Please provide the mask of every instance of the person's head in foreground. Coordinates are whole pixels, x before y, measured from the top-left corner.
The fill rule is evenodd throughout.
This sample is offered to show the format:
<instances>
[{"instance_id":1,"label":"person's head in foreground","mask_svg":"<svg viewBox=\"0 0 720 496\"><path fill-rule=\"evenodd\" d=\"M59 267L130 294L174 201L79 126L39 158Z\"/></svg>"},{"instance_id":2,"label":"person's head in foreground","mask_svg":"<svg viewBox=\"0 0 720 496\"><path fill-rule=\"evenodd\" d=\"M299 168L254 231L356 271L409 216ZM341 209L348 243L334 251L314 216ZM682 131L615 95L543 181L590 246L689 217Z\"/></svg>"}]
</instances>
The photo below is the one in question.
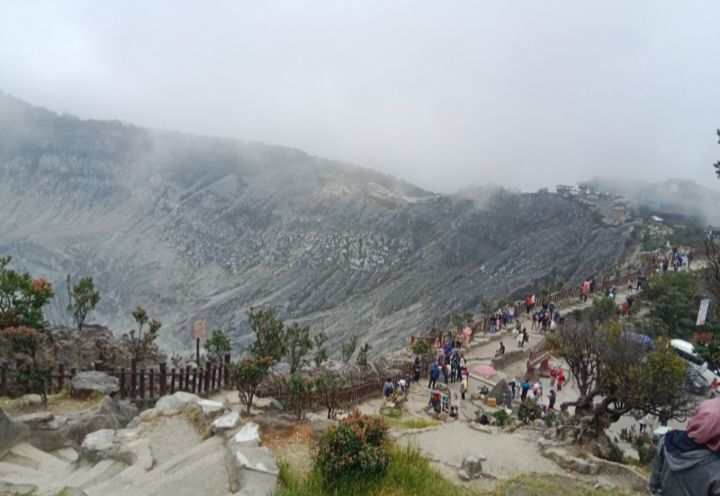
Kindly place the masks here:
<instances>
[{"instance_id":1,"label":"person's head in foreground","mask_svg":"<svg viewBox=\"0 0 720 496\"><path fill-rule=\"evenodd\" d=\"M720 399L710 399L700 404L692 418L688 421L687 430L672 430L667 433L658 447L650 482L651 493L656 496L709 496L720 495Z\"/></svg>"}]
</instances>

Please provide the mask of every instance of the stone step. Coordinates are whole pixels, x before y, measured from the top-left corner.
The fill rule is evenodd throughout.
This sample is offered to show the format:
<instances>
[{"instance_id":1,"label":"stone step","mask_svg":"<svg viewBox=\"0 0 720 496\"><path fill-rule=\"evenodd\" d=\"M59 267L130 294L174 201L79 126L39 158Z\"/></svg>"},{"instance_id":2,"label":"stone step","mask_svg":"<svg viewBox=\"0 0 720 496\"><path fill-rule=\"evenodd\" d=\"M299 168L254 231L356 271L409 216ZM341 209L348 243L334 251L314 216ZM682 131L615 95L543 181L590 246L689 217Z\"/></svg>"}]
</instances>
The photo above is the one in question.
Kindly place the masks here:
<instances>
[{"instance_id":1,"label":"stone step","mask_svg":"<svg viewBox=\"0 0 720 496\"><path fill-rule=\"evenodd\" d=\"M38 449L27 443L20 443L12 448L10 452L15 455L27 458L36 463L39 471L50 474L55 474L60 477L71 472L72 468L70 463L41 450Z\"/></svg>"},{"instance_id":2,"label":"stone step","mask_svg":"<svg viewBox=\"0 0 720 496\"><path fill-rule=\"evenodd\" d=\"M194 496L200 493L204 496L225 495L229 494L225 464L225 449L209 445L214 448L204 453L196 450L190 457L174 463L167 467L167 472L157 468L148 472L144 472L137 466L132 466L111 479L102 484L85 489L87 496L126 496L130 494L134 496Z\"/></svg>"},{"instance_id":3,"label":"stone step","mask_svg":"<svg viewBox=\"0 0 720 496\"><path fill-rule=\"evenodd\" d=\"M146 471L139 465L131 465L120 472L113 477L101 482L86 485L83 491L89 496L103 496L115 491L125 491L128 495L133 494L132 490L140 479L145 475Z\"/></svg>"},{"instance_id":4,"label":"stone step","mask_svg":"<svg viewBox=\"0 0 720 496\"><path fill-rule=\"evenodd\" d=\"M198 444L187 450L178 454L157 467L151 472L156 473L161 472L168 473L172 473L197 460L204 457L210 453L216 451L225 451L223 440L220 436L214 436Z\"/></svg>"},{"instance_id":5,"label":"stone step","mask_svg":"<svg viewBox=\"0 0 720 496\"><path fill-rule=\"evenodd\" d=\"M225 466L225 447L210 452L199 458L193 458L191 463L176 465L171 472L158 473L154 470L146 474L144 482L137 485L132 492L133 496L195 496L199 494L206 496L224 496L229 494L229 488ZM118 492L116 493L108 493L108 496L126 496L128 492Z\"/></svg>"},{"instance_id":6,"label":"stone step","mask_svg":"<svg viewBox=\"0 0 720 496\"><path fill-rule=\"evenodd\" d=\"M73 448L68 447L66 448L62 448L52 451L51 454L65 461L72 463L76 462L78 459L78 452Z\"/></svg>"},{"instance_id":7,"label":"stone step","mask_svg":"<svg viewBox=\"0 0 720 496\"><path fill-rule=\"evenodd\" d=\"M54 495L65 488L75 488L80 489L103 482L113 477L120 472L127 466L122 463L112 460L103 460L92 466L83 466L64 479L56 480L46 486L45 490L42 494Z\"/></svg>"},{"instance_id":8,"label":"stone step","mask_svg":"<svg viewBox=\"0 0 720 496\"><path fill-rule=\"evenodd\" d=\"M42 472L33 468L6 462L0 462L0 482L6 482L12 484L31 484L39 486L53 480L54 474Z\"/></svg>"}]
</instances>

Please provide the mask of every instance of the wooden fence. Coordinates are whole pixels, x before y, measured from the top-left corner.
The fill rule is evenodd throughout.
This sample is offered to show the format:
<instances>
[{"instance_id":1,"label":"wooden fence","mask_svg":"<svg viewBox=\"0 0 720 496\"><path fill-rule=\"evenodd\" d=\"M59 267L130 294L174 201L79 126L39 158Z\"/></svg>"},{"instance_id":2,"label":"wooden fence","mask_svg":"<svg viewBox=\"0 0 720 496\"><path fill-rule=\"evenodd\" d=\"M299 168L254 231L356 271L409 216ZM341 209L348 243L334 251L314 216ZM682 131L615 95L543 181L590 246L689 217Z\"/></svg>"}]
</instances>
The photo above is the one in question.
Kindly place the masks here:
<instances>
[{"instance_id":1,"label":"wooden fence","mask_svg":"<svg viewBox=\"0 0 720 496\"><path fill-rule=\"evenodd\" d=\"M369 399L382 396L384 392L384 381L377 379L358 385L339 389L335 396L335 405L341 409L345 409ZM306 410L314 411L326 408L323 394L311 393L304 404ZM270 393L265 391L261 397L271 397L278 400L285 406L291 395L284 392L278 392Z\"/></svg>"},{"instance_id":2,"label":"wooden fence","mask_svg":"<svg viewBox=\"0 0 720 496\"><path fill-rule=\"evenodd\" d=\"M207 363L205 368L168 368L164 362L157 367L138 369L133 359L130 368L108 368L101 371L119 379L119 389L117 395L122 399L129 399L135 403L145 405L155 402L159 397L179 391L183 391L205 396L215 392L233 388L234 386L230 372L230 357L229 353L220 364ZM67 370L64 364L59 364L56 370L51 368L46 384L46 393L53 394L62 391L70 382L77 372L75 368ZM6 364L0 364L0 396L15 395L20 394L20 387L12 382L14 369L10 369Z\"/></svg>"}]
</instances>

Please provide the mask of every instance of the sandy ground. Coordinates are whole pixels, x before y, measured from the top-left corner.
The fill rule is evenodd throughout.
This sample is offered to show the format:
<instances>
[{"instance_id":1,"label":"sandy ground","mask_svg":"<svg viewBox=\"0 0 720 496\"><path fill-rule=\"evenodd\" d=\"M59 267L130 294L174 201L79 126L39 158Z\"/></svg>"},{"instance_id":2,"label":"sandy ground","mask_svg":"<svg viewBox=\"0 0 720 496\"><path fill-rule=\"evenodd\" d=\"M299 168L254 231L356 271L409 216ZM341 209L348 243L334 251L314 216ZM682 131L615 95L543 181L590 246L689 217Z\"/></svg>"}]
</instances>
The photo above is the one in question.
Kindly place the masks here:
<instances>
[{"instance_id":1,"label":"sandy ground","mask_svg":"<svg viewBox=\"0 0 720 496\"><path fill-rule=\"evenodd\" d=\"M402 443L416 446L428 454L451 478L455 478L463 460L468 456L484 456L487 460L483 464L484 471L495 478L507 478L527 472L564 473L564 471L553 462L539 455L536 441L532 438L541 434L533 431L510 433L495 431L491 433L482 432L472 429L467 422L455 421L436 428L417 433L405 435L400 438Z\"/></svg>"}]
</instances>

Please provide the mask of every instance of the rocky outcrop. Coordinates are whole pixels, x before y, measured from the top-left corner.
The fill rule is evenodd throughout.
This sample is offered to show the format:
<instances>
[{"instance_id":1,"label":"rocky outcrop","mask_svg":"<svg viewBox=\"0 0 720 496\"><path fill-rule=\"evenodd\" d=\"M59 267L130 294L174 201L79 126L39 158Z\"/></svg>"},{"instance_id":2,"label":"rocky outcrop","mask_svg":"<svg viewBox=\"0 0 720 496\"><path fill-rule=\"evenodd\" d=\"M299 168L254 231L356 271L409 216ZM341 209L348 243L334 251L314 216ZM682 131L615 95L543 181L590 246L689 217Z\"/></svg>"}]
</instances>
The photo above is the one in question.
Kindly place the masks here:
<instances>
[{"instance_id":1,"label":"rocky outcrop","mask_svg":"<svg viewBox=\"0 0 720 496\"><path fill-rule=\"evenodd\" d=\"M242 489L241 494L253 495L274 494L278 487L279 475L279 469L275 458L267 448L260 446L260 440L258 424L248 423L227 442L226 465L230 490L234 493Z\"/></svg>"},{"instance_id":2,"label":"rocky outcrop","mask_svg":"<svg viewBox=\"0 0 720 496\"><path fill-rule=\"evenodd\" d=\"M482 462L487 460L486 458L481 456L468 456L463 459L460 470L458 472L458 476L463 480L467 481L481 477L483 474Z\"/></svg>"},{"instance_id":3,"label":"rocky outcrop","mask_svg":"<svg viewBox=\"0 0 720 496\"><path fill-rule=\"evenodd\" d=\"M109 375L105 373L96 371L87 371L83 372L79 372L72 378L70 383L71 389L71 393L73 397L86 397L92 394L99 393L105 395L115 395L119 390L119 380L115 377Z\"/></svg>"},{"instance_id":4,"label":"rocky outcrop","mask_svg":"<svg viewBox=\"0 0 720 496\"><path fill-rule=\"evenodd\" d=\"M9 417L1 408L0 411L0 458L6 454L11 448L23 440L28 436L29 429L22 422L18 422Z\"/></svg>"},{"instance_id":5,"label":"rocky outcrop","mask_svg":"<svg viewBox=\"0 0 720 496\"><path fill-rule=\"evenodd\" d=\"M50 412L40 412L14 417L15 422L22 425L27 432L26 438L28 443L35 447L46 451L66 447L79 447L84 438L90 433L103 429L116 429L126 426L137 414L137 408L131 404L106 397L97 405L92 407L87 410L56 417Z\"/></svg>"},{"instance_id":6,"label":"rocky outcrop","mask_svg":"<svg viewBox=\"0 0 720 496\"><path fill-rule=\"evenodd\" d=\"M85 325L81 332L74 328L62 326L48 326L46 330L42 335L43 341L38 354L38 359L52 363L64 363L66 372L73 368L77 370L102 370L108 368L129 368L132 356L130 343L126 336L115 336L109 328L97 325ZM157 345L153 344L149 348L144 360L137 367L152 366L167 360L167 356ZM0 336L0 362L14 363L15 358L10 352L10 347L2 344L4 337ZM63 294L56 294L54 299L63 298Z\"/></svg>"}]
</instances>

